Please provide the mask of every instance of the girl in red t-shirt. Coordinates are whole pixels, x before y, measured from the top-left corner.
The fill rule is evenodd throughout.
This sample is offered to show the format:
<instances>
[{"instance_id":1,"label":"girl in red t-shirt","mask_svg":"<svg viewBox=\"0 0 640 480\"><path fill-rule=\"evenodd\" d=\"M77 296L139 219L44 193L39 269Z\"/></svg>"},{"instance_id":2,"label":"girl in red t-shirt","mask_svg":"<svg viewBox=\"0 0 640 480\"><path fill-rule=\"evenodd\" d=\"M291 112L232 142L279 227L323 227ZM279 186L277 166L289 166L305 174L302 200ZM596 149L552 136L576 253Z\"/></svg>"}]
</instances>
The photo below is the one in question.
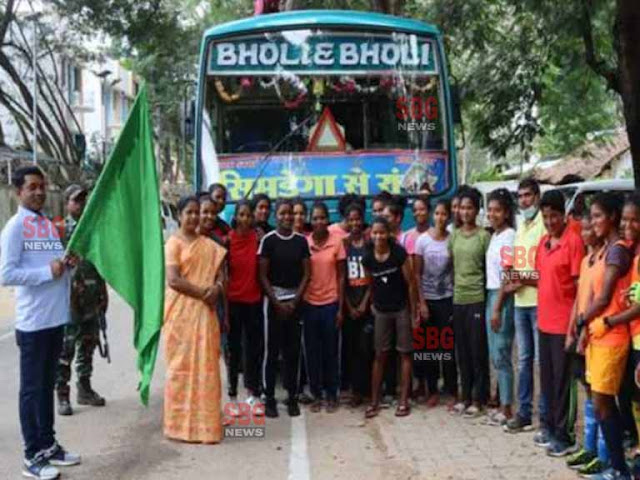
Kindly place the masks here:
<instances>
[{"instance_id":1,"label":"girl in red t-shirt","mask_svg":"<svg viewBox=\"0 0 640 480\"><path fill-rule=\"evenodd\" d=\"M229 282L228 293L230 328L228 339L230 352L229 371L229 395L232 402L236 402L239 369L242 361L245 387L248 393L247 402L250 406L254 415L264 410L259 403L260 387L260 359L263 348L262 343L262 327L261 290L258 279L258 235L253 226L253 210L249 201L241 200L236 204L233 229L229 233L228 239L229 255Z\"/></svg>"}]
</instances>

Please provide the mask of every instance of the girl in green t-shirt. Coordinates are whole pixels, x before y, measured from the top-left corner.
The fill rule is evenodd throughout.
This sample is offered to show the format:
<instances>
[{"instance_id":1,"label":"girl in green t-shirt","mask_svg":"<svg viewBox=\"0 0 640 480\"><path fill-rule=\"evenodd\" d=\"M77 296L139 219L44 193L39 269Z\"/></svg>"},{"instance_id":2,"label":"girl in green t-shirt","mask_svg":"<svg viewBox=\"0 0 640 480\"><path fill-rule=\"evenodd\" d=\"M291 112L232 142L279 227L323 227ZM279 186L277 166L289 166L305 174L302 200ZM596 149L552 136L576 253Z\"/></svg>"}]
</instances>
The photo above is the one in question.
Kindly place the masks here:
<instances>
[{"instance_id":1,"label":"girl in green t-shirt","mask_svg":"<svg viewBox=\"0 0 640 480\"><path fill-rule=\"evenodd\" d=\"M485 323L485 256L491 237L483 228L476 225L476 219L480 206L480 192L470 187L464 187L459 194L460 203L459 210L461 225L451 233L449 247L453 259L454 281L453 320L456 352L460 374L462 395L460 401L453 408L454 413L461 414L468 418L474 418L482 415L487 401L489 388L489 374L488 351Z\"/></svg>"}]
</instances>

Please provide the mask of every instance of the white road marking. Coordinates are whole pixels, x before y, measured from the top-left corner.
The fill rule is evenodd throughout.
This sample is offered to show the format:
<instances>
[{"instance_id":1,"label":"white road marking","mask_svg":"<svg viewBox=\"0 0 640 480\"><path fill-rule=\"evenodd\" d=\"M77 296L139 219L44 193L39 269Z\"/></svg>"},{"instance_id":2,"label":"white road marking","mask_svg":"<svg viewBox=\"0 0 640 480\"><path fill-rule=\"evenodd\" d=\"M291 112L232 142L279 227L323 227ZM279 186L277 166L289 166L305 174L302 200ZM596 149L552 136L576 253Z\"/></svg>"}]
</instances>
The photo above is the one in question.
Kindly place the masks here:
<instances>
[{"instance_id":1,"label":"white road marking","mask_svg":"<svg viewBox=\"0 0 640 480\"><path fill-rule=\"evenodd\" d=\"M304 410L301 410L300 416L291 418L291 446L289 462L289 471L288 480L310 480L310 470L307 443L306 422Z\"/></svg>"}]
</instances>

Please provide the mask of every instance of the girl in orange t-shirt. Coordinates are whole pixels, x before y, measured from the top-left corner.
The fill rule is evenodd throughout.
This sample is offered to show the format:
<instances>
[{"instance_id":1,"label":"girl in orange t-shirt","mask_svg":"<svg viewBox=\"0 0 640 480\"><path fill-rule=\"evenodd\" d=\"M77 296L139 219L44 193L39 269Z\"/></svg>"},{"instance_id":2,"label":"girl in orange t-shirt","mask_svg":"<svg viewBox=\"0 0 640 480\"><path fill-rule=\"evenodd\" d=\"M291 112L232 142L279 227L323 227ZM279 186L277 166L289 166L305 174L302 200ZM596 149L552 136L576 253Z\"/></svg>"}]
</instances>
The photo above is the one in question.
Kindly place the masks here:
<instances>
[{"instance_id":1,"label":"girl in orange t-shirt","mask_svg":"<svg viewBox=\"0 0 640 480\"><path fill-rule=\"evenodd\" d=\"M629 287L632 253L627 242L620 238L619 231L622 206L615 194L604 192L595 196L590 209L592 226L597 236L605 242L594 265L592 279L593 301L583 316L581 323L588 325L588 345L586 353L587 378L590 383L597 417L602 428L610 458L611 468L620 476L630 475L625 460L620 416L615 398L622 384L629 348L630 339L628 326L623 324L613 325L609 324L609 318L626 309L622 293Z\"/></svg>"},{"instance_id":2,"label":"girl in orange t-shirt","mask_svg":"<svg viewBox=\"0 0 640 480\"><path fill-rule=\"evenodd\" d=\"M631 285L640 283L640 253L639 249L640 237L640 195L632 195L626 202L622 212L621 229L626 241L629 242L635 246L635 257L630 272L630 281ZM628 324L631 338L631 350L630 354L633 367L638 371L638 366L640 363L640 303L635 303L632 298L628 298L629 305L627 309L615 315L609 317L608 321L610 325ZM640 391L635 387L632 398L633 400L632 406L636 429L640 435Z\"/></svg>"}]
</instances>

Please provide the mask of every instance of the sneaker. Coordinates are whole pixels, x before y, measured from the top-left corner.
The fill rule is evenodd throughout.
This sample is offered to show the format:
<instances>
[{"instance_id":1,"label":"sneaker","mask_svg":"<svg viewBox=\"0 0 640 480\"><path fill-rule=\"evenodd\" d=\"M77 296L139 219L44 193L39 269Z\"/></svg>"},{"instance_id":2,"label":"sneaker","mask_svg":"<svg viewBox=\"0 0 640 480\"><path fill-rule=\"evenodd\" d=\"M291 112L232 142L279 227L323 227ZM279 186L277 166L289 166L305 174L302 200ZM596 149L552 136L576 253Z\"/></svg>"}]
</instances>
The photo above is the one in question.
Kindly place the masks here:
<instances>
[{"instance_id":1,"label":"sneaker","mask_svg":"<svg viewBox=\"0 0 640 480\"><path fill-rule=\"evenodd\" d=\"M299 395L298 402L299 403L303 405L307 405L311 404L314 400L313 397L312 397L305 392L304 392Z\"/></svg>"},{"instance_id":2,"label":"sneaker","mask_svg":"<svg viewBox=\"0 0 640 480\"><path fill-rule=\"evenodd\" d=\"M68 452L61 446L56 442L49 448L43 451L43 456L48 460L51 465L58 466L72 466L77 465L81 463L81 459L80 455L75 454Z\"/></svg>"},{"instance_id":3,"label":"sneaker","mask_svg":"<svg viewBox=\"0 0 640 480\"><path fill-rule=\"evenodd\" d=\"M534 436L533 441L535 445L541 448L548 448L551 444L551 436L548 431L544 430L539 430Z\"/></svg>"},{"instance_id":4,"label":"sneaker","mask_svg":"<svg viewBox=\"0 0 640 480\"><path fill-rule=\"evenodd\" d=\"M569 456L566 461L567 466L572 469L578 469L588 464L598 457L596 454L583 448L574 454Z\"/></svg>"},{"instance_id":5,"label":"sneaker","mask_svg":"<svg viewBox=\"0 0 640 480\"><path fill-rule=\"evenodd\" d=\"M500 426L504 427L508 421L509 420L503 412L498 411L492 415L489 415L487 421L487 425L494 426Z\"/></svg>"},{"instance_id":6,"label":"sneaker","mask_svg":"<svg viewBox=\"0 0 640 480\"><path fill-rule=\"evenodd\" d=\"M51 465L41 452L31 459L23 459L22 477L31 478L42 480L53 480L59 478L60 474L57 468Z\"/></svg>"},{"instance_id":7,"label":"sneaker","mask_svg":"<svg viewBox=\"0 0 640 480\"><path fill-rule=\"evenodd\" d=\"M289 399L289 401L287 407L288 415L291 417L295 417L300 415L300 410L297 399Z\"/></svg>"},{"instance_id":8,"label":"sneaker","mask_svg":"<svg viewBox=\"0 0 640 480\"><path fill-rule=\"evenodd\" d=\"M240 412L236 397L231 397L230 400L229 404L225 408L226 413L231 417L234 418L240 417Z\"/></svg>"},{"instance_id":9,"label":"sneaker","mask_svg":"<svg viewBox=\"0 0 640 480\"><path fill-rule=\"evenodd\" d=\"M608 468L599 474L589 477L595 480L631 480L631 475L627 472L623 473L619 471L612 468Z\"/></svg>"},{"instance_id":10,"label":"sneaker","mask_svg":"<svg viewBox=\"0 0 640 480\"><path fill-rule=\"evenodd\" d=\"M546 450L547 455L553 457L563 457L576 452L578 448L579 448L577 444L571 444L567 442L557 440L552 442Z\"/></svg>"},{"instance_id":11,"label":"sneaker","mask_svg":"<svg viewBox=\"0 0 640 480\"><path fill-rule=\"evenodd\" d=\"M467 407L467 405L463 402L458 402L450 409L451 414L456 415L462 415L465 411Z\"/></svg>"},{"instance_id":12,"label":"sneaker","mask_svg":"<svg viewBox=\"0 0 640 480\"><path fill-rule=\"evenodd\" d=\"M525 420L517 414L516 416L506 422L507 423L503 426L503 430L508 433L514 433L527 432L533 430L533 426L531 420Z\"/></svg>"},{"instance_id":13,"label":"sneaker","mask_svg":"<svg viewBox=\"0 0 640 480\"><path fill-rule=\"evenodd\" d=\"M471 405L465 409L464 414L463 412L463 417L467 419L471 419L476 418L482 415L483 415L484 411L482 408L475 405Z\"/></svg>"},{"instance_id":14,"label":"sneaker","mask_svg":"<svg viewBox=\"0 0 640 480\"><path fill-rule=\"evenodd\" d=\"M601 473L605 470L605 465L601 462L599 458L596 457L589 462L581 466L577 471L580 476L584 478L592 478Z\"/></svg>"},{"instance_id":15,"label":"sneaker","mask_svg":"<svg viewBox=\"0 0 640 480\"><path fill-rule=\"evenodd\" d=\"M263 402L257 398L253 396L249 396L245 401L249 406L250 410L253 416L265 416L265 408Z\"/></svg>"},{"instance_id":16,"label":"sneaker","mask_svg":"<svg viewBox=\"0 0 640 480\"><path fill-rule=\"evenodd\" d=\"M275 398L272 397L267 399L265 403L265 416L271 418L277 418L279 415Z\"/></svg>"}]
</instances>

